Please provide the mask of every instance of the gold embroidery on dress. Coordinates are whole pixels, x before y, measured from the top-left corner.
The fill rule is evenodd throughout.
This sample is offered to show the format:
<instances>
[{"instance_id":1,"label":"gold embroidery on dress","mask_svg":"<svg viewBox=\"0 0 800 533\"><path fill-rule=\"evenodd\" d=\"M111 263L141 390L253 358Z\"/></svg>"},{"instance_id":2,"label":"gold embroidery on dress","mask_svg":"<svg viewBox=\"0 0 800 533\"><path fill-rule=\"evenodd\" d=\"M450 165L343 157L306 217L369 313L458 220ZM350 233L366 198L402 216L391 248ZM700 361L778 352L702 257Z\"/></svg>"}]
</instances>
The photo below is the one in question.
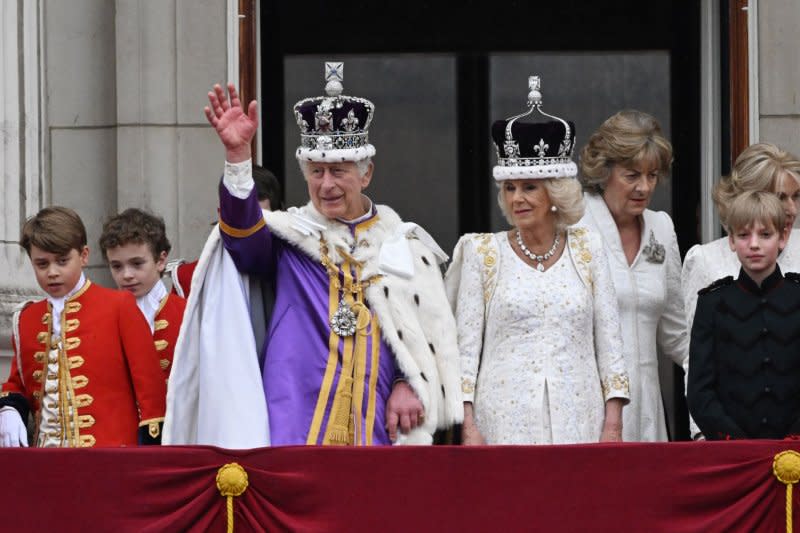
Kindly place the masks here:
<instances>
[{"instance_id":1,"label":"gold embroidery on dress","mask_svg":"<svg viewBox=\"0 0 800 533\"><path fill-rule=\"evenodd\" d=\"M580 275L585 281L593 293L594 291L593 279L590 266L592 259L592 255L589 249L588 241L586 237L587 232L585 228L569 228L569 244L571 253L575 259L575 263Z\"/></svg>"},{"instance_id":2,"label":"gold embroidery on dress","mask_svg":"<svg viewBox=\"0 0 800 533\"><path fill-rule=\"evenodd\" d=\"M627 395L629 394L629 379L627 375L623 374L613 374L602 381L602 386L604 397L607 398L613 391L621 392Z\"/></svg>"},{"instance_id":3,"label":"gold embroidery on dress","mask_svg":"<svg viewBox=\"0 0 800 533\"><path fill-rule=\"evenodd\" d=\"M497 273L497 249L492 245L494 240L494 235L489 232L484 234L479 234L475 236L477 252L482 256L484 269L483 274L484 303L488 304L494 290L495 276Z\"/></svg>"},{"instance_id":4,"label":"gold embroidery on dress","mask_svg":"<svg viewBox=\"0 0 800 533\"><path fill-rule=\"evenodd\" d=\"M466 394L470 394L474 393L475 386L473 381L472 380L465 377L462 377L462 392Z\"/></svg>"}]
</instances>

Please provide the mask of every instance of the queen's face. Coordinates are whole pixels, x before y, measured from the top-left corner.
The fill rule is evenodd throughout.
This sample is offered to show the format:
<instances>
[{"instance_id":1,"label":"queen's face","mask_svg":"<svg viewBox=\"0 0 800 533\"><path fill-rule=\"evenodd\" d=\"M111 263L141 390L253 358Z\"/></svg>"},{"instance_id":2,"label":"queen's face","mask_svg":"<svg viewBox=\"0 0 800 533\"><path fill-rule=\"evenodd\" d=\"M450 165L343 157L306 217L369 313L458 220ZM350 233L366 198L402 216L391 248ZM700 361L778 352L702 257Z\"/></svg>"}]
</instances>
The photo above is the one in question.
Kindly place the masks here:
<instances>
[{"instance_id":1,"label":"queen's face","mask_svg":"<svg viewBox=\"0 0 800 533\"><path fill-rule=\"evenodd\" d=\"M798 213L798 205L800 202L800 182L788 173L784 173L778 181L778 186L775 192L778 196L784 208L786 215L786 237L787 240L792 229Z\"/></svg>"},{"instance_id":2,"label":"queen's face","mask_svg":"<svg viewBox=\"0 0 800 533\"><path fill-rule=\"evenodd\" d=\"M504 203L506 211L515 227L522 229L526 229L552 220L551 202L547 191L542 180L532 179L521 179L519 180L505 180L502 185Z\"/></svg>"}]
</instances>

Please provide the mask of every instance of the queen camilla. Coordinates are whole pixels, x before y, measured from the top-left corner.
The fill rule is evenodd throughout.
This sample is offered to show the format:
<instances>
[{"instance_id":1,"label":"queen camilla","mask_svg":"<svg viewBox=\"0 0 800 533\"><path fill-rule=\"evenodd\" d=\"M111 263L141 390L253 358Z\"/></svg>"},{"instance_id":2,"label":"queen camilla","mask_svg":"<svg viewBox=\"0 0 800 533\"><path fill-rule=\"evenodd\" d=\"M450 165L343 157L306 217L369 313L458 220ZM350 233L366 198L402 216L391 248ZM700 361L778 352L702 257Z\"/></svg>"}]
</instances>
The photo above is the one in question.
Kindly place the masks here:
<instances>
[{"instance_id":1,"label":"queen camilla","mask_svg":"<svg viewBox=\"0 0 800 533\"><path fill-rule=\"evenodd\" d=\"M571 226L582 217L584 210L576 164L571 159L575 138L574 123L543 113L538 77L531 77L527 112L494 123L491 134L499 154L493 174L499 188L497 200L512 229L492 234L465 234L458 242L445 281L457 321L464 405L463 443L468 444L528 444L581 443L622 440L622 407L628 400L628 378L624 362L616 298L607 262L599 237L585 228ZM540 122L531 120L538 113Z\"/></svg>"}]
</instances>

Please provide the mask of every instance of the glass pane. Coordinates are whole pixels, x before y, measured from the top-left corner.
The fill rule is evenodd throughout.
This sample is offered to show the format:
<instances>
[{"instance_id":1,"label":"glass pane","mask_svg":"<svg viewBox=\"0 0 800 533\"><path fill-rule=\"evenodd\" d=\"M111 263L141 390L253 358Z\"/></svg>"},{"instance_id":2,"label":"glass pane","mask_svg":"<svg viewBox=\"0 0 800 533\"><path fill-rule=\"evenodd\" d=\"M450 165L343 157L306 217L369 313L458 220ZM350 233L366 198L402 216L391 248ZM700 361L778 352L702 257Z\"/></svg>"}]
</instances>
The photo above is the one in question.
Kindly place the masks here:
<instances>
[{"instance_id":1,"label":"glass pane","mask_svg":"<svg viewBox=\"0 0 800 533\"><path fill-rule=\"evenodd\" d=\"M455 76L455 59L451 55L403 55L389 56L352 55L324 56L294 56L285 58L285 100L287 107L285 118L286 160L286 196L288 205L302 205L308 201L307 189L294 155L294 149L299 143L299 133L291 108L301 98L323 95L323 66L325 61L344 61L344 94L368 98L375 106L375 115L370 130L370 140L376 149L374 178L366 193L377 203L390 205L404 220L416 222L426 229L449 254L458 238L458 205Z\"/></svg>"}]
</instances>

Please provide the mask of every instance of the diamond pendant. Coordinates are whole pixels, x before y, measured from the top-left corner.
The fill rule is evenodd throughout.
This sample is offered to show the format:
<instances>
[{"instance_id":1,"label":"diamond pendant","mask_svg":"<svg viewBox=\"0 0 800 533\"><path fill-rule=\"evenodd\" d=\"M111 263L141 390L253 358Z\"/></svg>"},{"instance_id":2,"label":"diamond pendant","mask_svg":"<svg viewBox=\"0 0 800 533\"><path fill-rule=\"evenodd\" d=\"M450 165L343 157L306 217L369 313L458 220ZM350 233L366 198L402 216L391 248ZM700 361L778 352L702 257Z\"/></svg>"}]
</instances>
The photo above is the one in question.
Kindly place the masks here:
<instances>
[{"instance_id":1,"label":"diamond pendant","mask_svg":"<svg viewBox=\"0 0 800 533\"><path fill-rule=\"evenodd\" d=\"M540 262L536 267L536 268L539 272L543 272L545 270L543 264Z\"/></svg>"},{"instance_id":2,"label":"diamond pendant","mask_svg":"<svg viewBox=\"0 0 800 533\"><path fill-rule=\"evenodd\" d=\"M350 306L342 299L339 303L338 307L330 321L330 327L339 337L346 337L354 335L356 330L357 318Z\"/></svg>"}]
</instances>

